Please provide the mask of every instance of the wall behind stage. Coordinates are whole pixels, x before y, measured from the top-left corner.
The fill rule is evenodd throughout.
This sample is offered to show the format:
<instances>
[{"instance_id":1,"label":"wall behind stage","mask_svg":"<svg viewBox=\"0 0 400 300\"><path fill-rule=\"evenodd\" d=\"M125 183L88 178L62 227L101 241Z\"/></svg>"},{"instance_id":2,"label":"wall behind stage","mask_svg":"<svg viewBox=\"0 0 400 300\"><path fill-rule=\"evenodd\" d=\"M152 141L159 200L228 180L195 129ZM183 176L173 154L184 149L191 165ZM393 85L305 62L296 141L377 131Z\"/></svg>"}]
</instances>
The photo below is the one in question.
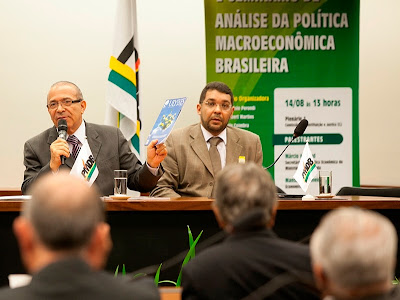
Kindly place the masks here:
<instances>
[{"instance_id":1,"label":"wall behind stage","mask_svg":"<svg viewBox=\"0 0 400 300\"><path fill-rule=\"evenodd\" d=\"M71 80L80 86L88 105L84 117L88 122L103 123L104 118L109 56L112 48L114 20L117 1L71 0L15 0L0 2L0 93L1 109L0 124L2 131L0 149L0 188L11 187L20 187L23 177L23 145L26 140L52 125L45 107L47 92L52 83L59 80ZM183 127L198 120L195 108L201 90L206 82L204 16L203 0L186 0L156 1L137 0L139 41L141 60L141 113L143 123L142 138L147 136L165 99L186 96L188 100L176 126ZM400 162L396 155L400 146L399 134L400 120L397 113L400 109L397 91L400 79L400 60L396 51L400 46L399 36L400 21L395 14L400 8L400 2L396 0L361 0L360 25L360 160L361 184L394 185L400 186L399 176Z\"/></svg>"}]
</instances>

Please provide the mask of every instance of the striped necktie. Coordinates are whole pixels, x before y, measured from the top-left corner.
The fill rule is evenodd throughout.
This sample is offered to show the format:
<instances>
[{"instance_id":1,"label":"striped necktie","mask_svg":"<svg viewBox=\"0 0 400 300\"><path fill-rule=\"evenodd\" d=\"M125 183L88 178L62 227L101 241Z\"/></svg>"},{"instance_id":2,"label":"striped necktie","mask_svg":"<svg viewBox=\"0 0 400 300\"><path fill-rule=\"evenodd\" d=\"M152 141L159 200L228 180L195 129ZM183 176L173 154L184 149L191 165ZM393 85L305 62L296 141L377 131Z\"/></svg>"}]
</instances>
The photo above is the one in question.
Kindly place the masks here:
<instances>
[{"instance_id":1,"label":"striped necktie","mask_svg":"<svg viewBox=\"0 0 400 300\"><path fill-rule=\"evenodd\" d=\"M78 155L81 148L81 145L77 137L73 135L70 135L67 140L72 146L72 154L74 157L76 159Z\"/></svg>"}]
</instances>

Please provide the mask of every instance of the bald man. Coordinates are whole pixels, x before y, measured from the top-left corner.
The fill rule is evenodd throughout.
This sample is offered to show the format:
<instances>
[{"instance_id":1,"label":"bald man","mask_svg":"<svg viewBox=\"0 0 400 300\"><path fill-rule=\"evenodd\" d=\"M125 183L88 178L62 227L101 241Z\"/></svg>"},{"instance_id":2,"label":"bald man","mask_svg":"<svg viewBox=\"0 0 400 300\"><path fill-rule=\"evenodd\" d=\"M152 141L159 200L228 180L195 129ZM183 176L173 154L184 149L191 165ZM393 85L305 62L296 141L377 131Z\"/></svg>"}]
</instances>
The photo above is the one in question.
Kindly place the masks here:
<instances>
[{"instance_id":1,"label":"bald man","mask_svg":"<svg viewBox=\"0 0 400 300\"><path fill-rule=\"evenodd\" d=\"M15 219L13 229L19 245L22 260L27 270L33 276L30 285L14 289L0 289L0 299L115 299L159 299L158 291L152 280L146 279L128 283L101 270L104 266L112 245L109 226L105 221L105 216L103 204L95 188L90 188L87 183L83 180L64 172L54 175L50 173L37 180L30 191L32 199L25 202L20 216Z\"/></svg>"}]
</instances>

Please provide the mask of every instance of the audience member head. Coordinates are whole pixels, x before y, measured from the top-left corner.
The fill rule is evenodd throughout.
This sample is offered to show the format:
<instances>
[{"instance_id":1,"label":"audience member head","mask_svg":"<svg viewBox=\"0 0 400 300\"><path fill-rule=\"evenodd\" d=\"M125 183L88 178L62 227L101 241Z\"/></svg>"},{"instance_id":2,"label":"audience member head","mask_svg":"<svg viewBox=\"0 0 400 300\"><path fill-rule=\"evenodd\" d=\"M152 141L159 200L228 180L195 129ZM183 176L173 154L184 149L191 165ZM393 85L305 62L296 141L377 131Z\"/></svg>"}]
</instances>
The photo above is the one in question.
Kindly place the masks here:
<instances>
[{"instance_id":1,"label":"audience member head","mask_svg":"<svg viewBox=\"0 0 400 300\"><path fill-rule=\"evenodd\" d=\"M310 246L314 274L318 286L324 294L331 295L339 299L352 299L382 293L391 289L391 282L394 277L394 270L396 265L397 247L397 235L393 224L385 217L373 211L354 208L341 208L330 212L323 219L312 235Z\"/></svg>"},{"instance_id":2,"label":"audience member head","mask_svg":"<svg viewBox=\"0 0 400 300\"><path fill-rule=\"evenodd\" d=\"M65 81L60 81L53 84L50 88L47 98L47 106L49 114L56 128L60 119L65 119L67 122L68 130L68 134L72 134L78 129L82 122L82 116L86 108L86 102L83 98L82 93L78 86L71 82Z\"/></svg>"},{"instance_id":3,"label":"audience member head","mask_svg":"<svg viewBox=\"0 0 400 300\"><path fill-rule=\"evenodd\" d=\"M252 162L251 163L228 165L221 170L216 182L216 200L213 208L220 226L229 232L234 231L238 231L240 227L253 227L251 226L273 227L276 213L276 187L269 173L259 166Z\"/></svg>"},{"instance_id":4,"label":"audience member head","mask_svg":"<svg viewBox=\"0 0 400 300\"><path fill-rule=\"evenodd\" d=\"M60 171L57 175L50 174L43 176L36 181L30 191L32 199L24 203L21 215L14 222L14 231L19 243L23 261L29 272L33 273L50 263L68 256L78 256L84 259L95 269L99 269L103 267L112 246L109 230L109 225L105 223L105 215L103 203L94 187L89 187L87 183L81 179Z\"/></svg>"}]
</instances>

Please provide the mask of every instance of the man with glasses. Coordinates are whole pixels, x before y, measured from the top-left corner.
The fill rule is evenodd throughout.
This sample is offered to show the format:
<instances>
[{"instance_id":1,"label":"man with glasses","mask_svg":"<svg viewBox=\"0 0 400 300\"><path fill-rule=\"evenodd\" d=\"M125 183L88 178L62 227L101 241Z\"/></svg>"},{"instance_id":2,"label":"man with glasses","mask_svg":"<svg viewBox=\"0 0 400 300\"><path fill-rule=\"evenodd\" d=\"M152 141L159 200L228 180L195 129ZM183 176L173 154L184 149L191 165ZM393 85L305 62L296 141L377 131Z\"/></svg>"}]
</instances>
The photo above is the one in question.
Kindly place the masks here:
<instances>
[{"instance_id":1,"label":"man with glasses","mask_svg":"<svg viewBox=\"0 0 400 300\"><path fill-rule=\"evenodd\" d=\"M114 177L113 171L117 169L123 169L128 171L128 188L142 192L147 192L153 189L163 172L160 164L168 153L164 144L156 145L157 141L152 141L147 148L147 162L142 165L136 156L131 151L128 143L119 129L115 127L88 123L83 120L83 114L86 108L86 103L79 88L75 84L65 81L60 81L52 85L47 97L47 108L54 126L27 141L24 146L24 163L25 167L24 178L21 189L25 195L29 186L40 176L50 172L57 173L60 168L72 169L81 148L87 145L91 152L98 170L98 175L94 182L100 191L102 195L113 195ZM59 138L57 130L59 121L63 119L67 124L67 140ZM65 157L65 164L62 164L63 157Z\"/></svg>"},{"instance_id":2,"label":"man with glasses","mask_svg":"<svg viewBox=\"0 0 400 300\"><path fill-rule=\"evenodd\" d=\"M259 136L248 131L232 127L227 125L234 111L233 102L233 93L227 85L221 82L211 82L206 85L201 94L197 108L197 112L200 117L200 123L194 124L184 128L173 130L166 141L166 145L170 152L163 163L165 172L152 192L151 196L172 197L188 196L201 197L214 197L214 186L216 174L227 164L252 161L262 166L263 159L262 150Z\"/></svg>"}]
</instances>

